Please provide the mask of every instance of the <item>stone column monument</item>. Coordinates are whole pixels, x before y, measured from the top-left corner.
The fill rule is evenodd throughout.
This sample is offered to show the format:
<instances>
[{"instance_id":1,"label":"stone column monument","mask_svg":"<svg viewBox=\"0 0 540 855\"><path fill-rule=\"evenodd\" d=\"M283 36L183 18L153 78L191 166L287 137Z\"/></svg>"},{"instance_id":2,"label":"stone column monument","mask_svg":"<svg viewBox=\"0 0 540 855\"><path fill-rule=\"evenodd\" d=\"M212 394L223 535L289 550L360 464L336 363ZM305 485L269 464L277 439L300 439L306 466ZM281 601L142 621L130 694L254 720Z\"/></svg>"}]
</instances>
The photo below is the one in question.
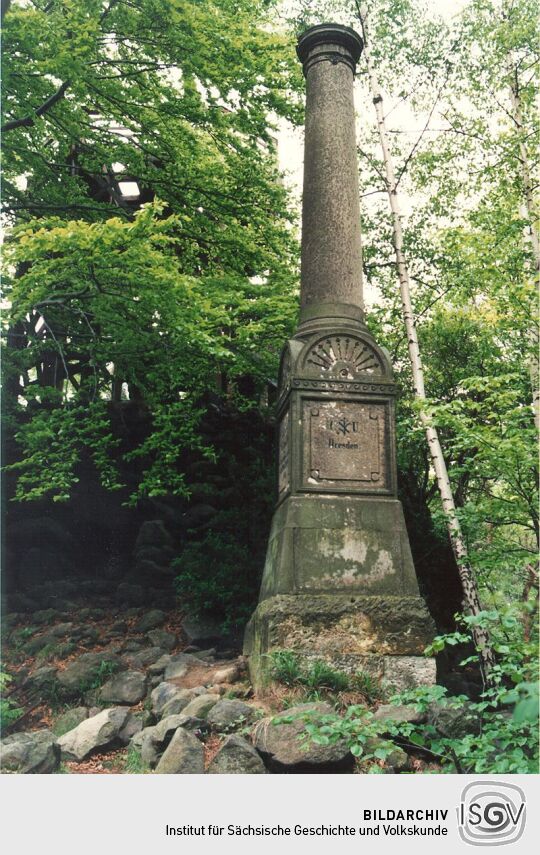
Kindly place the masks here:
<instances>
[{"instance_id":1,"label":"stone column monument","mask_svg":"<svg viewBox=\"0 0 540 855\"><path fill-rule=\"evenodd\" d=\"M354 71L362 50L362 40L352 29L331 23L309 28L298 40L297 51L306 79L306 100L300 319L297 334L283 348L279 380L278 422L279 428L278 497L270 535L259 604L246 630L245 649L254 685L263 685L269 673L270 660L265 654L278 649L294 649L301 659L323 659L345 672L365 671L399 688L435 681L435 663L421 654L433 635L433 625L419 592L402 510L396 491L394 404L395 390L389 356L374 340L364 324L359 197L353 92Z\"/></svg>"}]
</instances>

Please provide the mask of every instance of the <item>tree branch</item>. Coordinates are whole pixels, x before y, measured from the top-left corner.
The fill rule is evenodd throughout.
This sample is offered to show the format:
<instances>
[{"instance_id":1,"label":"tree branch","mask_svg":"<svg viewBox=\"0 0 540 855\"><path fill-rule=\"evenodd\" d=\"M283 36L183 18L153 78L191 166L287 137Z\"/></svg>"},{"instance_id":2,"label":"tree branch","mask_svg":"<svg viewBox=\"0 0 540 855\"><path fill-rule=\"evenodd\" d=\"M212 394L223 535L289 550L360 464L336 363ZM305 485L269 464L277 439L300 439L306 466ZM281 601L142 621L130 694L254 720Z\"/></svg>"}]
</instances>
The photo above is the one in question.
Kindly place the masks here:
<instances>
[{"instance_id":1,"label":"tree branch","mask_svg":"<svg viewBox=\"0 0 540 855\"><path fill-rule=\"evenodd\" d=\"M51 109L56 103L62 99L70 84L68 79L59 87L55 93L51 96L39 107L35 110L33 114L20 119L13 120L4 124L1 128L2 134L21 127L29 127L35 125L35 119L41 117Z\"/></svg>"}]
</instances>

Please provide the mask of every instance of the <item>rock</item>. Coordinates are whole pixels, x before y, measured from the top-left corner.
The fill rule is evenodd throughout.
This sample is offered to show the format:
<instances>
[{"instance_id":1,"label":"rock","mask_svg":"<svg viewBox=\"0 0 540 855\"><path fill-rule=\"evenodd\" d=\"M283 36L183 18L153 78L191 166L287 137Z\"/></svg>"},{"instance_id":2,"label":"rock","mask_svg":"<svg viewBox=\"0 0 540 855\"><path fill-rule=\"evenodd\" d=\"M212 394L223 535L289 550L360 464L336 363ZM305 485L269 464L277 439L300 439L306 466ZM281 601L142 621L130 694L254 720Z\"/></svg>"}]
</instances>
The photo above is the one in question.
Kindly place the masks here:
<instances>
[{"instance_id":1,"label":"rock","mask_svg":"<svg viewBox=\"0 0 540 855\"><path fill-rule=\"evenodd\" d=\"M173 540L166 528L162 519L146 521L142 524L136 540L135 547L136 553L141 547L150 546L164 546L173 547Z\"/></svg>"},{"instance_id":2,"label":"rock","mask_svg":"<svg viewBox=\"0 0 540 855\"><path fill-rule=\"evenodd\" d=\"M47 634L31 638L23 644L22 649L27 655L32 656L39 652L49 645L56 645L57 641L56 637L51 634Z\"/></svg>"},{"instance_id":3,"label":"rock","mask_svg":"<svg viewBox=\"0 0 540 855\"><path fill-rule=\"evenodd\" d=\"M124 745L128 745L134 736L143 730L143 718L141 714L136 714L130 713L127 718L125 723L118 736L120 742Z\"/></svg>"},{"instance_id":4,"label":"rock","mask_svg":"<svg viewBox=\"0 0 540 855\"><path fill-rule=\"evenodd\" d=\"M249 721L253 718L254 708L239 700L233 699L220 699L212 708L207 716L207 720L212 730L219 732L225 732L235 728L244 723Z\"/></svg>"},{"instance_id":5,"label":"rock","mask_svg":"<svg viewBox=\"0 0 540 855\"><path fill-rule=\"evenodd\" d=\"M145 633L159 627L164 623L166 616L164 612L158 609L152 609L142 616L142 618L137 622L133 628L133 632L138 632Z\"/></svg>"},{"instance_id":6,"label":"rock","mask_svg":"<svg viewBox=\"0 0 540 855\"><path fill-rule=\"evenodd\" d=\"M212 518L216 515L217 511L214 507L208 504L198 504L191 507L182 517L181 521L183 526L186 530L202 528L206 526Z\"/></svg>"},{"instance_id":7,"label":"rock","mask_svg":"<svg viewBox=\"0 0 540 855\"><path fill-rule=\"evenodd\" d=\"M62 759L81 761L85 759L98 749L108 748L121 741L120 734L127 722L130 712L125 708L117 707L104 710L97 715L87 719L72 730L60 737L57 742L60 748Z\"/></svg>"},{"instance_id":8,"label":"rock","mask_svg":"<svg viewBox=\"0 0 540 855\"><path fill-rule=\"evenodd\" d=\"M103 685L100 691L100 699L111 704L122 704L133 705L138 703L146 696L147 679L145 674L139 671L127 671L115 675Z\"/></svg>"},{"instance_id":9,"label":"rock","mask_svg":"<svg viewBox=\"0 0 540 855\"><path fill-rule=\"evenodd\" d=\"M386 721L400 723L405 723L403 722L418 724L426 722L426 715L417 711L413 706L384 704L378 707L373 717L375 721Z\"/></svg>"},{"instance_id":10,"label":"rock","mask_svg":"<svg viewBox=\"0 0 540 855\"><path fill-rule=\"evenodd\" d=\"M113 623L111 627L111 633L119 635L124 636L128 630L128 625L124 620L120 620Z\"/></svg>"},{"instance_id":11,"label":"rock","mask_svg":"<svg viewBox=\"0 0 540 855\"><path fill-rule=\"evenodd\" d=\"M52 623L58 616L58 612L54 609L41 609L38 611L33 613L32 618L32 622L40 626L47 623Z\"/></svg>"},{"instance_id":12,"label":"rock","mask_svg":"<svg viewBox=\"0 0 540 855\"><path fill-rule=\"evenodd\" d=\"M216 649L217 648L213 647L205 650L197 650L192 654L194 658L199 660L206 661L210 661L214 660L216 653Z\"/></svg>"},{"instance_id":13,"label":"rock","mask_svg":"<svg viewBox=\"0 0 540 855\"><path fill-rule=\"evenodd\" d=\"M398 773L409 769L409 758L407 753L400 747L395 745L384 759L384 768L387 773ZM373 753L380 747L386 749L388 748L388 741L377 737L371 737L366 740L364 747L365 753Z\"/></svg>"},{"instance_id":14,"label":"rock","mask_svg":"<svg viewBox=\"0 0 540 855\"><path fill-rule=\"evenodd\" d=\"M177 662L171 661L165 666L164 676L166 680L183 677L188 673L189 667L186 663L182 662Z\"/></svg>"},{"instance_id":15,"label":"rock","mask_svg":"<svg viewBox=\"0 0 540 855\"><path fill-rule=\"evenodd\" d=\"M220 669L214 673L213 678L214 683L218 684L223 683L235 683L240 677L240 668L234 664Z\"/></svg>"},{"instance_id":16,"label":"rock","mask_svg":"<svg viewBox=\"0 0 540 855\"><path fill-rule=\"evenodd\" d=\"M93 687L94 682L98 685L105 680L107 675L122 668L122 662L118 656L110 653L99 652L83 654L69 664L64 671L58 672L57 679L65 694L72 697L79 696Z\"/></svg>"},{"instance_id":17,"label":"rock","mask_svg":"<svg viewBox=\"0 0 540 855\"><path fill-rule=\"evenodd\" d=\"M192 699L183 710L184 715L189 716L193 716L204 719L207 719L208 715L212 708L219 700L219 696L212 694L204 694Z\"/></svg>"},{"instance_id":18,"label":"rock","mask_svg":"<svg viewBox=\"0 0 540 855\"><path fill-rule=\"evenodd\" d=\"M24 682L24 688L33 691L42 691L52 687L56 682L57 669L53 666L44 666L37 669L33 672L29 674Z\"/></svg>"},{"instance_id":19,"label":"rock","mask_svg":"<svg viewBox=\"0 0 540 855\"><path fill-rule=\"evenodd\" d=\"M193 616L187 616L183 618L182 627L187 639L189 645L199 646L221 640L223 634L219 623L211 617L197 618Z\"/></svg>"},{"instance_id":20,"label":"rock","mask_svg":"<svg viewBox=\"0 0 540 855\"><path fill-rule=\"evenodd\" d=\"M477 735L481 734L481 720L470 702L465 701L455 705L435 702L429 705L427 718L428 723L435 727L440 734L448 738L459 739L470 734Z\"/></svg>"},{"instance_id":21,"label":"rock","mask_svg":"<svg viewBox=\"0 0 540 855\"><path fill-rule=\"evenodd\" d=\"M204 720L196 717L183 715L171 715L163 718L153 729L152 740L161 751L165 749L171 740L174 733L180 726L192 732L207 730Z\"/></svg>"},{"instance_id":22,"label":"rock","mask_svg":"<svg viewBox=\"0 0 540 855\"><path fill-rule=\"evenodd\" d=\"M266 769L258 752L243 738L236 734L228 736L220 749L211 762L207 770L207 774L266 774Z\"/></svg>"},{"instance_id":23,"label":"rock","mask_svg":"<svg viewBox=\"0 0 540 855\"><path fill-rule=\"evenodd\" d=\"M149 674L153 676L163 674L167 666L171 661L171 657L169 654L165 654L155 662L150 665L147 670Z\"/></svg>"},{"instance_id":24,"label":"rock","mask_svg":"<svg viewBox=\"0 0 540 855\"><path fill-rule=\"evenodd\" d=\"M156 773L161 774L204 774L204 753L203 746L193 734L180 727L175 732L173 738L158 763L156 769Z\"/></svg>"},{"instance_id":25,"label":"rock","mask_svg":"<svg viewBox=\"0 0 540 855\"><path fill-rule=\"evenodd\" d=\"M56 625L50 629L50 635L57 637L64 637L70 635L74 628L73 622L65 622Z\"/></svg>"},{"instance_id":26,"label":"rock","mask_svg":"<svg viewBox=\"0 0 540 855\"><path fill-rule=\"evenodd\" d=\"M152 664L158 660L164 655L164 651L160 648L154 647L146 648L137 653L125 654L122 656L122 660L131 670L141 670Z\"/></svg>"},{"instance_id":27,"label":"rock","mask_svg":"<svg viewBox=\"0 0 540 855\"><path fill-rule=\"evenodd\" d=\"M55 772L58 767L60 759L60 752L56 744L56 736L48 730L43 731L15 733L3 739L0 744L0 765L3 772L12 772L22 774L50 774Z\"/></svg>"},{"instance_id":28,"label":"rock","mask_svg":"<svg viewBox=\"0 0 540 855\"><path fill-rule=\"evenodd\" d=\"M56 736L61 736L74 729L83 721L88 718L89 712L88 708L83 706L79 706L67 710L58 717L55 721L52 729Z\"/></svg>"},{"instance_id":29,"label":"rock","mask_svg":"<svg viewBox=\"0 0 540 855\"><path fill-rule=\"evenodd\" d=\"M152 644L161 648L166 651L171 651L177 646L177 637L173 634L161 629L152 629L148 634L148 638Z\"/></svg>"},{"instance_id":30,"label":"rock","mask_svg":"<svg viewBox=\"0 0 540 855\"><path fill-rule=\"evenodd\" d=\"M178 714L184 710L194 697L190 690L180 689L164 706L162 712L162 717Z\"/></svg>"},{"instance_id":31,"label":"rock","mask_svg":"<svg viewBox=\"0 0 540 855\"><path fill-rule=\"evenodd\" d=\"M308 738L302 739L306 722L302 717L290 723L276 724L272 722L286 715L309 714L309 720L317 722L325 715L333 713L333 708L327 703L316 702L303 704L292 707L279 716L264 719L257 723L253 731L253 745L262 755L271 770L280 773L326 773L352 770L355 761L344 740L330 745L318 745Z\"/></svg>"},{"instance_id":32,"label":"rock","mask_svg":"<svg viewBox=\"0 0 540 855\"><path fill-rule=\"evenodd\" d=\"M134 740L140 740L140 752L142 761L151 768L154 768L159 759L159 750L152 738L154 727L147 727L134 737Z\"/></svg>"},{"instance_id":33,"label":"rock","mask_svg":"<svg viewBox=\"0 0 540 855\"><path fill-rule=\"evenodd\" d=\"M141 639L127 639L122 645L122 653L138 653L146 647L145 642Z\"/></svg>"},{"instance_id":34,"label":"rock","mask_svg":"<svg viewBox=\"0 0 540 855\"><path fill-rule=\"evenodd\" d=\"M172 683L166 682L161 682L151 693L152 711L158 716L163 715L167 707L167 714L174 714L171 712L173 700L175 703L175 712L177 713L184 709L192 699L192 693L190 690L182 689Z\"/></svg>"},{"instance_id":35,"label":"rock","mask_svg":"<svg viewBox=\"0 0 540 855\"><path fill-rule=\"evenodd\" d=\"M135 606L142 605L145 601L145 590L141 585L137 585L126 583L121 583L118 587L116 593L116 600L119 602Z\"/></svg>"}]
</instances>

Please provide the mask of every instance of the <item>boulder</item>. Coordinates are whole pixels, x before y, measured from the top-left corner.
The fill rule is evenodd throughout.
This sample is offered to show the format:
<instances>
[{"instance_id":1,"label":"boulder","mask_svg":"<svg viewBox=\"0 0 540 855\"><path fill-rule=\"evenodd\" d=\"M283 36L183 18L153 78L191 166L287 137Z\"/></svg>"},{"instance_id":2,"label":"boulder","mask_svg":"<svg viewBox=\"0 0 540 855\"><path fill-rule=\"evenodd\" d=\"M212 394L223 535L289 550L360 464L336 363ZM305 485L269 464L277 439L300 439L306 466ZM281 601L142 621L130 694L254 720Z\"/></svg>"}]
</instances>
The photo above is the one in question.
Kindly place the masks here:
<instances>
[{"instance_id":1,"label":"boulder","mask_svg":"<svg viewBox=\"0 0 540 855\"><path fill-rule=\"evenodd\" d=\"M60 752L56 744L56 736L48 730L43 731L15 733L3 739L0 744L0 766L3 772L10 772L22 774L50 774L55 772L58 767L60 759Z\"/></svg>"},{"instance_id":2,"label":"boulder","mask_svg":"<svg viewBox=\"0 0 540 855\"><path fill-rule=\"evenodd\" d=\"M203 719L191 716L181 715L171 715L163 718L153 729L152 739L159 750L163 751L167 746L171 740L176 730L181 727L195 733L207 730L206 724Z\"/></svg>"},{"instance_id":3,"label":"boulder","mask_svg":"<svg viewBox=\"0 0 540 855\"><path fill-rule=\"evenodd\" d=\"M323 716L333 713L333 709L328 703L317 702L302 704L292 707L279 716L264 719L257 723L253 731L253 745L262 755L271 771L279 773L332 773L352 770L354 766L354 759L345 742L341 741L328 745L319 745L311 740L305 731L306 723L320 721ZM290 723L276 723L285 716L299 716Z\"/></svg>"},{"instance_id":4,"label":"boulder","mask_svg":"<svg viewBox=\"0 0 540 855\"><path fill-rule=\"evenodd\" d=\"M65 694L71 696L78 696L89 689L93 688L93 684L99 684L101 676L106 671L112 672L119 670L123 667L122 662L117 655L104 652L83 654L69 664L64 671L58 672L57 679Z\"/></svg>"},{"instance_id":5,"label":"boulder","mask_svg":"<svg viewBox=\"0 0 540 855\"><path fill-rule=\"evenodd\" d=\"M137 670L145 669L148 665L152 664L158 660L164 655L164 651L160 648L157 647L143 648L141 651L123 655L122 660L130 669Z\"/></svg>"},{"instance_id":6,"label":"boulder","mask_svg":"<svg viewBox=\"0 0 540 855\"><path fill-rule=\"evenodd\" d=\"M161 648L166 651L170 652L177 646L177 637L172 633L170 633L162 629L152 629L148 634L148 640L154 645Z\"/></svg>"},{"instance_id":7,"label":"boulder","mask_svg":"<svg viewBox=\"0 0 540 855\"><path fill-rule=\"evenodd\" d=\"M167 665L171 662L171 658L170 654L164 654L155 662L150 665L147 670L151 676L155 676L163 674Z\"/></svg>"},{"instance_id":8,"label":"boulder","mask_svg":"<svg viewBox=\"0 0 540 855\"><path fill-rule=\"evenodd\" d=\"M134 625L133 630L135 632L145 633L162 626L166 618L165 614L162 610L156 609L152 609L144 614L138 622Z\"/></svg>"},{"instance_id":9,"label":"boulder","mask_svg":"<svg viewBox=\"0 0 540 855\"><path fill-rule=\"evenodd\" d=\"M88 708L83 706L79 706L67 710L56 719L53 726L53 731L56 736L61 736L74 729L83 721L88 718L89 712Z\"/></svg>"},{"instance_id":10,"label":"boulder","mask_svg":"<svg viewBox=\"0 0 540 855\"><path fill-rule=\"evenodd\" d=\"M221 640L223 634L219 622L210 617L204 617L198 618L190 615L183 617L182 625L183 631L187 638L188 644L199 646L215 642Z\"/></svg>"},{"instance_id":11,"label":"boulder","mask_svg":"<svg viewBox=\"0 0 540 855\"><path fill-rule=\"evenodd\" d=\"M207 716L208 723L213 730L219 732L225 732L233 729L249 721L253 718L254 708L240 700L232 699L220 699L212 708Z\"/></svg>"},{"instance_id":12,"label":"boulder","mask_svg":"<svg viewBox=\"0 0 540 855\"><path fill-rule=\"evenodd\" d=\"M454 704L434 702L429 705L427 719L429 724L435 727L440 734L448 738L460 739L469 734L477 735L481 733L482 724L477 711L469 701Z\"/></svg>"},{"instance_id":13,"label":"boulder","mask_svg":"<svg viewBox=\"0 0 540 855\"><path fill-rule=\"evenodd\" d=\"M207 770L207 774L266 774L266 769L260 755L246 740L235 733L226 738L222 746L211 762Z\"/></svg>"},{"instance_id":14,"label":"boulder","mask_svg":"<svg viewBox=\"0 0 540 855\"><path fill-rule=\"evenodd\" d=\"M203 694L192 699L183 709L183 714L187 716L193 716L204 719L207 719L209 713L219 700L219 696L215 694Z\"/></svg>"},{"instance_id":15,"label":"boulder","mask_svg":"<svg viewBox=\"0 0 540 855\"><path fill-rule=\"evenodd\" d=\"M122 704L133 705L138 703L146 696L147 679L146 675L139 671L126 671L115 675L103 685L100 691L100 699L106 703L115 704Z\"/></svg>"},{"instance_id":16,"label":"boulder","mask_svg":"<svg viewBox=\"0 0 540 855\"><path fill-rule=\"evenodd\" d=\"M156 766L156 773L161 774L204 774L204 752L202 744L192 733L180 727L176 730L170 743Z\"/></svg>"},{"instance_id":17,"label":"boulder","mask_svg":"<svg viewBox=\"0 0 540 855\"><path fill-rule=\"evenodd\" d=\"M375 712L373 718L377 721L401 723L410 723L419 724L426 722L426 715L417 711L413 706L405 705L382 704Z\"/></svg>"},{"instance_id":18,"label":"boulder","mask_svg":"<svg viewBox=\"0 0 540 855\"><path fill-rule=\"evenodd\" d=\"M184 710L194 697L190 690L183 689L179 689L177 693L169 700L165 704L161 712L162 717L165 717L178 714Z\"/></svg>"},{"instance_id":19,"label":"boulder","mask_svg":"<svg viewBox=\"0 0 540 855\"><path fill-rule=\"evenodd\" d=\"M227 683L231 684L239 680L241 673L238 665L234 664L222 668L215 672L213 676L213 680L215 684Z\"/></svg>"},{"instance_id":20,"label":"boulder","mask_svg":"<svg viewBox=\"0 0 540 855\"><path fill-rule=\"evenodd\" d=\"M184 709L192 699L192 693L190 690L182 689L175 685L166 681L160 683L151 693L151 698L152 710L154 714L159 716L163 715L165 708L167 707L168 714L171 714L171 703L174 699L177 713Z\"/></svg>"},{"instance_id":21,"label":"boulder","mask_svg":"<svg viewBox=\"0 0 540 855\"><path fill-rule=\"evenodd\" d=\"M24 688L32 692L42 692L52 688L56 683L57 669L53 666L44 666L37 669L27 676L24 682Z\"/></svg>"},{"instance_id":22,"label":"boulder","mask_svg":"<svg viewBox=\"0 0 540 855\"><path fill-rule=\"evenodd\" d=\"M60 737L57 741L61 754L62 759L80 761L85 759L98 749L110 748L123 741L120 735L127 723L130 714L128 709L119 707L102 710L99 714L85 720L74 729Z\"/></svg>"}]
</instances>

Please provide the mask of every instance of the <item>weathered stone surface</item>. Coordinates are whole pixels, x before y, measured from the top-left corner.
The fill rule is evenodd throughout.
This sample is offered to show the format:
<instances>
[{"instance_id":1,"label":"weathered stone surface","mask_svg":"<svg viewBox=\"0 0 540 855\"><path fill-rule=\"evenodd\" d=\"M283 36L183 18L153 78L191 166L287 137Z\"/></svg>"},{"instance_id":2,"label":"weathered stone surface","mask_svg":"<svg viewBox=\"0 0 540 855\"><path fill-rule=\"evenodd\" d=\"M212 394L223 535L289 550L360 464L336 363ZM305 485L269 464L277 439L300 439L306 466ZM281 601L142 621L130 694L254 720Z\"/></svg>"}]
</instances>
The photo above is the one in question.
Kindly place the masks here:
<instances>
[{"instance_id":1,"label":"weathered stone surface","mask_svg":"<svg viewBox=\"0 0 540 855\"><path fill-rule=\"evenodd\" d=\"M180 712L192 699L193 695L190 690L182 689L171 683L164 681L159 684L151 693L152 711L158 716L163 715L166 707L167 707L167 714L172 714L170 706L166 706L174 701L177 706L176 713Z\"/></svg>"},{"instance_id":2,"label":"weathered stone surface","mask_svg":"<svg viewBox=\"0 0 540 855\"><path fill-rule=\"evenodd\" d=\"M166 666L170 663L171 659L170 654L164 654L155 662L148 666L147 671L151 676L156 676L164 673Z\"/></svg>"},{"instance_id":3,"label":"weathered stone surface","mask_svg":"<svg viewBox=\"0 0 540 855\"><path fill-rule=\"evenodd\" d=\"M56 682L57 668L53 666L44 666L37 669L27 676L24 682L24 688L33 691L43 690L51 686Z\"/></svg>"},{"instance_id":4,"label":"weathered stone surface","mask_svg":"<svg viewBox=\"0 0 540 855\"><path fill-rule=\"evenodd\" d=\"M114 704L122 704L133 705L138 703L146 696L147 677L143 672L137 671L127 671L115 675L103 685L100 691L100 697L103 702Z\"/></svg>"},{"instance_id":5,"label":"weathered stone surface","mask_svg":"<svg viewBox=\"0 0 540 855\"><path fill-rule=\"evenodd\" d=\"M303 717L307 715L309 720L316 721L325 715L332 713L333 709L329 704L316 702L298 705L289 709L281 716L263 719L254 726L253 733L253 744L265 759L271 770L280 773L337 772L351 770L354 765L354 759L346 744L342 741L326 746L318 745L308 738L302 739L306 722ZM289 724L274 724L273 720L285 716L298 714L299 718Z\"/></svg>"},{"instance_id":6,"label":"weathered stone surface","mask_svg":"<svg viewBox=\"0 0 540 855\"><path fill-rule=\"evenodd\" d=\"M204 719L207 719L209 713L219 700L219 696L216 694L204 694L194 698L190 702L183 710L184 715L189 716L193 716Z\"/></svg>"},{"instance_id":7,"label":"weathered stone surface","mask_svg":"<svg viewBox=\"0 0 540 855\"><path fill-rule=\"evenodd\" d=\"M413 706L401 705L383 704L374 712L374 719L378 721L401 723L407 722L408 723L420 724L426 722L426 715L417 711Z\"/></svg>"},{"instance_id":8,"label":"weathered stone surface","mask_svg":"<svg viewBox=\"0 0 540 855\"><path fill-rule=\"evenodd\" d=\"M189 667L186 663L182 661L178 662L171 661L165 666L164 676L166 680L183 677L187 674Z\"/></svg>"},{"instance_id":9,"label":"weathered stone surface","mask_svg":"<svg viewBox=\"0 0 540 855\"><path fill-rule=\"evenodd\" d=\"M239 667L235 664L231 664L215 672L212 679L215 684L226 683L234 683L240 678L241 674Z\"/></svg>"},{"instance_id":10,"label":"weathered stone surface","mask_svg":"<svg viewBox=\"0 0 540 855\"><path fill-rule=\"evenodd\" d=\"M454 705L441 703L431 703L428 710L428 723L434 726L440 734L448 738L459 739L471 734L476 735L481 733L482 724L477 712L469 702Z\"/></svg>"},{"instance_id":11,"label":"weathered stone surface","mask_svg":"<svg viewBox=\"0 0 540 855\"><path fill-rule=\"evenodd\" d=\"M130 713L118 735L119 741L124 745L129 745L132 739L137 733L141 732L144 726L143 721L143 717L141 713Z\"/></svg>"},{"instance_id":12,"label":"weathered stone surface","mask_svg":"<svg viewBox=\"0 0 540 855\"><path fill-rule=\"evenodd\" d=\"M191 690L183 689L179 689L176 694L164 704L161 714L163 718L171 715L176 715L183 711L192 700L194 696Z\"/></svg>"},{"instance_id":13,"label":"weathered stone surface","mask_svg":"<svg viewBox=\"0 0 540 855\"><path fill-rule=\"evenodd\" d=\"M233 699L220 699L209 711L206 718L212 729L218 732L223 732L227 731L252 720L254 713L254 708L247 704L239 700Z\"/></svg>"},{"instance_id":14,"label":"weathered stone surface","mask_svg":"<svg viewBox=\"0 0 540 855\"><path fill-rule=\"evenodd\" d=\"M156 766L156 773L161 774L204 774L204 751L201 743L191 732L179 727L175 732L173 738Z\"/></svg>"},{"instance_id":15,"label":"weathered stone surface","mask_svg":"<svg viewBox=\"0 0 540 855\"><path fill-rule=\"evenodd\" d=\"M425 658L422 654L433 633L433 625L421 597L346 596L333 594L298 594L272 597L260 603L246 630L245 651L249 658L250 675L255 686L260 687L269 676L270 660L264 654L276 649L294 649L301 658L322 658L338 669L351 673L362 670L401 689L435 682L435 660Z\"/></svg>"},{"instance_id":16,"label":"weathered stone surface","mask_svg":"<svg viewBox=\"0 0 540 855\"><path fill-rule=\"evenodd\" d=\"M124 667L121 660L117 655L103 652L99 653L89 653L83 654L69 664L64 671L58 672L57 679L65 693L71 696L76 696L89 689L92 685L98 679L104 668L109 668L113 670L119 670Z\"/></svg>"},{"instance_id":17,"label":"weathered stone surface","mask_svg":"<svg viewBox=\"0 0 540 855\"><path fill-rule=\"evenodd\" d=\"M153 728L152 739L159 749L163 750L169 743L176 730L181 727L191 732L195 732L205 728L205 723L203 719L190 716L182 715L178 714L165 717Z\"/></svg>"},{"instance_id":18,"label":"weathered stone surface","mask_svg":"<svg viewBox=\"0 0 540 855\"><path fill-rule=\"evenodd\" d=\"M3 772L10 772L24 774L49 774L55 772L59 764L60 753L56 743L56 736L48 730L16 733L3 739L0 744L0 767Z\"/></svg>"},{"instance_id":19,"label":"weathered stone surface","mask_svg":"<svg viewBox=\"0 0 540 855\"><path fill-rule=\"evenodd\" d=\"M66 710L56 719L53 726L53 731L57 736L61 736L66 733L74 729L83 721L88 718L89 712L88 707L80 706Z\"/></svg>"},{"instance_id":20,"label":"weathered stone surface","mask_svg":"<svg viewBox=\"0 0 540 855\"><path fill-rule=\"evenodd\" d=\"M128 709L117 707L104 710L97 715L85 720L74 729L65 734L58 739L57 743L60 748L62 759L81 761L97 750L113 745L120 740L119 736L127 721L130 714Z\"/></svg>"},{"instance_id":21,"label":"weathered stone surface","mask_svg":"<svg viewBox=\"0 0 540 855\"><path fill-rule=\"evenodd\" d=\"M149 639L152 644L166 651L172 651L177 644L177 637L173 634L161 629L154 629L147 633Z\"/></svg>"},{"instance_id":22,"label":"weathered stone surface","mask_svg":"<svg viewBox=\"0 0 540 855\"><path fill-rule=\"evenodd\" d=\"M158 609L154 609L143 615L143 616L135 625L133 629L134 632L148 632L156 628L161 627L167 617L164 612Z\"/></svg>"},{"instance_id":23,"label":"weathered stone surface","mask_svg":"<svg viewBox=\"0 0 540 855\"><path fill-rule=\"evenodd\" d=\"M245 739L236 734L231 734L224 742L220 749L209 765L207 774L266 774L266 769L260 755Z\"/></svg>"},{"instance_id":24,"label":"weathered stone surface","mask_svg":"<svg viewBox=\"0 0 540 855\"><path fill-rule=\"evenodd\" d=\"M219 623L211 617L199 618L187 615L182 622L182 627L185 634L190 645L196 645L200 646L220 640L223 635Z\"/></svg>"},{"instance_id":25,"label":"weathered stone surface","mask_svg":"<svg viewBox=\"0 0 540 855\"><path fill-rule=\"evenodd\" d=\"M121 660L130 668L134 670L139 670L144 669L149 665L157 661L164 655L164 651L160 648L157 647L143 648L140 652L124 655Z\"/></svg>"}]
</instances>

